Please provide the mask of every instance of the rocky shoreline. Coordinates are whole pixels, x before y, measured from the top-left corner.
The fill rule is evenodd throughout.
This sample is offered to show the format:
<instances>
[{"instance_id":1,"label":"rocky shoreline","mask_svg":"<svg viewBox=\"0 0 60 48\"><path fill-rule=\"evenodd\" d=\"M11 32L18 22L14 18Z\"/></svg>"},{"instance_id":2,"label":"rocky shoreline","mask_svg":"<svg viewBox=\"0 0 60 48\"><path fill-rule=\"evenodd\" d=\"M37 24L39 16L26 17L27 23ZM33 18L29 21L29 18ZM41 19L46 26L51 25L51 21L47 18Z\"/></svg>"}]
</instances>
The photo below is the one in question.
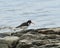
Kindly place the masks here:
<instances>
[{"instance_id":1,"label":"rocky shoreline","mask_svg":"<svg viewBox=\"0 0 60 48\"><path fill-rule=\"evenodd\" d=\"M60 48L60 27L55 27L57 28L48 28L34 29L24 30L17 32L13 33L12 31L11 35L8 33L0 33L0 48Z\"/></svg>"}]
</instances>

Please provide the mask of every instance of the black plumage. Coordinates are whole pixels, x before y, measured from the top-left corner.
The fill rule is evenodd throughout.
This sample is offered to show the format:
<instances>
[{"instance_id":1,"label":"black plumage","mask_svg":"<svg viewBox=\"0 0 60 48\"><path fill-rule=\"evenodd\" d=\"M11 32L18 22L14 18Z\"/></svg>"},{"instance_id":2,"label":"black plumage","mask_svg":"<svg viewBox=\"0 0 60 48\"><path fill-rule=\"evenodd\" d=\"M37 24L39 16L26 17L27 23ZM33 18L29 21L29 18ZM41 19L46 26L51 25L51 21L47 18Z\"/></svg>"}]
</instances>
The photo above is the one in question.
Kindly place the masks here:
<instances>
[{"instance_id":1,"label":"black plumage","mask_svg":"<svg viewBox=\"0 0 60 48\"><path fill-rule=\"evenodd\" d=\"M29 21L25 22L15 28L20 28L25 26L29 27L28 26L32 23L31 20L27 20Z\"/></svg>"},{"instance_id":2,"label":"black plumage","mask_svg":"<svg viewBox=\"0 0 60 48\"><path fill-rule=\"evenodd\" d=\"M18 28L24 26L30 26L26 23L27 22L23 23L20 25L15 28Z\"/></svg>"}]
</instances>

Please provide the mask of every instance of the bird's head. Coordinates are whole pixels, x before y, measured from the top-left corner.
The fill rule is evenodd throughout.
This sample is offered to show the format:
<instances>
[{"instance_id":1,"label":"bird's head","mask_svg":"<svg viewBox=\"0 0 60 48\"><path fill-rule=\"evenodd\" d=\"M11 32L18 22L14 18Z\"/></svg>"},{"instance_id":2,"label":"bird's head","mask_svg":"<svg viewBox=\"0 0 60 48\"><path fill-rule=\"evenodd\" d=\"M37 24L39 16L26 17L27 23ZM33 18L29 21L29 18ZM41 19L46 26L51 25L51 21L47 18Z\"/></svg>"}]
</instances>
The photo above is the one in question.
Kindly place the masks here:
<instances>
[{"instance_id":1,"label":"bird's head","mask_svg":"<svg viewBox=\"0 0 60 48\"><path fill-rule=\"evenodd\" d=\"M27 23L29 24L33 23L31 24L35 24L30 20L28 20Z\"/></svg>"}]
</instances>

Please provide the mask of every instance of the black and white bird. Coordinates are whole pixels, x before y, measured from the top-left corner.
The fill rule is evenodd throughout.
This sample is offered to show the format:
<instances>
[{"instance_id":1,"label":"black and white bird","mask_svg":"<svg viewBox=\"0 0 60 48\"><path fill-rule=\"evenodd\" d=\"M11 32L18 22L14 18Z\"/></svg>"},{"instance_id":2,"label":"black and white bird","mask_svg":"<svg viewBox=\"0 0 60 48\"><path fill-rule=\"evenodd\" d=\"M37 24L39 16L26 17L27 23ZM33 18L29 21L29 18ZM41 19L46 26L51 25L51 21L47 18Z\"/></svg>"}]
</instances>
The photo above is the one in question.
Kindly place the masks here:
<instances>
[{"instance_id":1,"label":"black and white bird","mask_svg":"<svg viewBox=\"0 0 60 48\"><path fill-rule=\"evenodd\" d=\"M35 24L31 22L33 21L29 20L26 22L25 22L15 28L19 28L25 30L26 30L31 23L33 24Z\"/></svg>"}]
</instances>

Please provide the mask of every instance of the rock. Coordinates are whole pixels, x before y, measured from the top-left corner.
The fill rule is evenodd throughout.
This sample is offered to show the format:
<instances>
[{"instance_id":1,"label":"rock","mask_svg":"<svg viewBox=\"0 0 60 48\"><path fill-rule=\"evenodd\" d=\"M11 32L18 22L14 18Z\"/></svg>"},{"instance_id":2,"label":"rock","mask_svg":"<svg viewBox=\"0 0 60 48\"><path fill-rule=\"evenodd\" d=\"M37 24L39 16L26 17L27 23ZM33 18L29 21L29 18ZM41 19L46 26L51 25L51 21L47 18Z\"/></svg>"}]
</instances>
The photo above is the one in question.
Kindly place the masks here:
<instances>
[{"instance_id":1,"label":"rock","mask_svg":"<svg viewBox=\"0 0 60 48\"><path fill-rule=\"evenodd\" d=\"M29 31L30 34L34 34L38 33L37 30L31 29L27 30L23 30L15 33L11 33L12 36L18 36L19 37L23 35L24 34L28 33Z\"/></svg>"},{"instance_id":2,"label":"rock","mask_svg":"<svg viewBox=\"0 0 60 48\"><path fill-rule=\"evenodd\" d=\"M18 44L19 37L15 36L7 36L3 38L0 38L0 47L2 48L6 48L4 47L9 48L7 47L12 48L16 47L17 43ZM3 47L3 45L4 45L4 46Z\"/></svg>"},{"instance_id":3,"label":"rock","mask_svg":"<svg viewBox=\"0 0 60 48\"><path fill-rule=\"evenodd\" d=\"M36 30L40 33L47 34L60 34L60 27L56 27L58 28L50 28L38 29Z\"/></svg>"},{"instance_id":4,"label":"rock","mask_svg":"<svg viewBox=\"0 0 60 48\"><path fill-rule=\"evenodd\" d=\"M13 48L14 47L18 44L19 37L15 36L6 36L8 37L4 37L4 39L8 44L9 46Z\"/></svg>"},{"instance_id":5,"label":"rock","mask_svg":"<svg viewBox=\"0 0 60 48\"><path fill-rule=\"evenodd\" d=\"M20 40L19 43L16 48L28 48L32 47L32 40Z\"/></svg>"},{"instance_id":6,"label":"rock","mask_svg":"<svg viewBox=\"0 0 60 48\"><path fill-rule=\"evenodd\" d=\"M35 40L37 41L33 41L32 44L35 45L39 46L51 43L48 41L50 40Z\"/></svg>"},{"instance_id":7,"label":"rock","mask_svg":"<svg viewBox=\"0 0 60 48\"><path fill-rule=\"evenodd\" d=\"M9 47L6 41L2 38L0 38L0 48L9 48Z\"/></svg>"},{"instance_id":8,"label":"rock","mask_svg":"<svg viewBox=\"0 0 60 48\"><path fill-rule=\"evenodd\" d=\"M9 48L7 44L4 44L0 43L0 48Z\"/></svg>"},{"instance_id":9,"label":"rock","mask_svg":"<svg viewBox=\"0 0 60 48\"><path fill-rule=\"evenodd\" d=\"M3 47L8 48L60 48L60 28L58 27L56 28L48 28L34 29L24 30L16 32L12 33L14 32L10 33L4 33L0 34L0 48L5 48Z\"/></svg>"},{"instance_id":10,"label":"rock","mask_svg":"<svg viewBox=\"0 0 60 48\"><path fill-rule=\"evenodd\" d=\"M0 37L1 37L4 38L2 37L11 36L9 34L1 33L0 32Z\"/></svg>"},{"instance_id":11,"label":"rock","mask_svg":"<svg viewBox=\"0 0 60 48\"><path fill-rule=\"evenodd\" d=\"M57 47L59 45L53 44L48 44L44 47L49 47L47 48L52 47Z\"/></svg>"},{"instance_id":12,"label":"rock","mask_svg":"<svg viewBox=\"0 0 60 48\"><path fill-rule=\"evenodd\" d=\"M25 34L21 36L20 39L20 40L25 39L31 40L32 39L37 39L39 37L37 35L29 34Z\"/></svg>"},{"instance_id":13,"label":"rock","mask_svg":"<svg viewBox=\"0 0 60 48\"><path fill-rule=\"evenodd\" d=\"M49 34L45 36L47 39L55 39L59 37L55 34Z\"/></svg>"}]
</instances>

